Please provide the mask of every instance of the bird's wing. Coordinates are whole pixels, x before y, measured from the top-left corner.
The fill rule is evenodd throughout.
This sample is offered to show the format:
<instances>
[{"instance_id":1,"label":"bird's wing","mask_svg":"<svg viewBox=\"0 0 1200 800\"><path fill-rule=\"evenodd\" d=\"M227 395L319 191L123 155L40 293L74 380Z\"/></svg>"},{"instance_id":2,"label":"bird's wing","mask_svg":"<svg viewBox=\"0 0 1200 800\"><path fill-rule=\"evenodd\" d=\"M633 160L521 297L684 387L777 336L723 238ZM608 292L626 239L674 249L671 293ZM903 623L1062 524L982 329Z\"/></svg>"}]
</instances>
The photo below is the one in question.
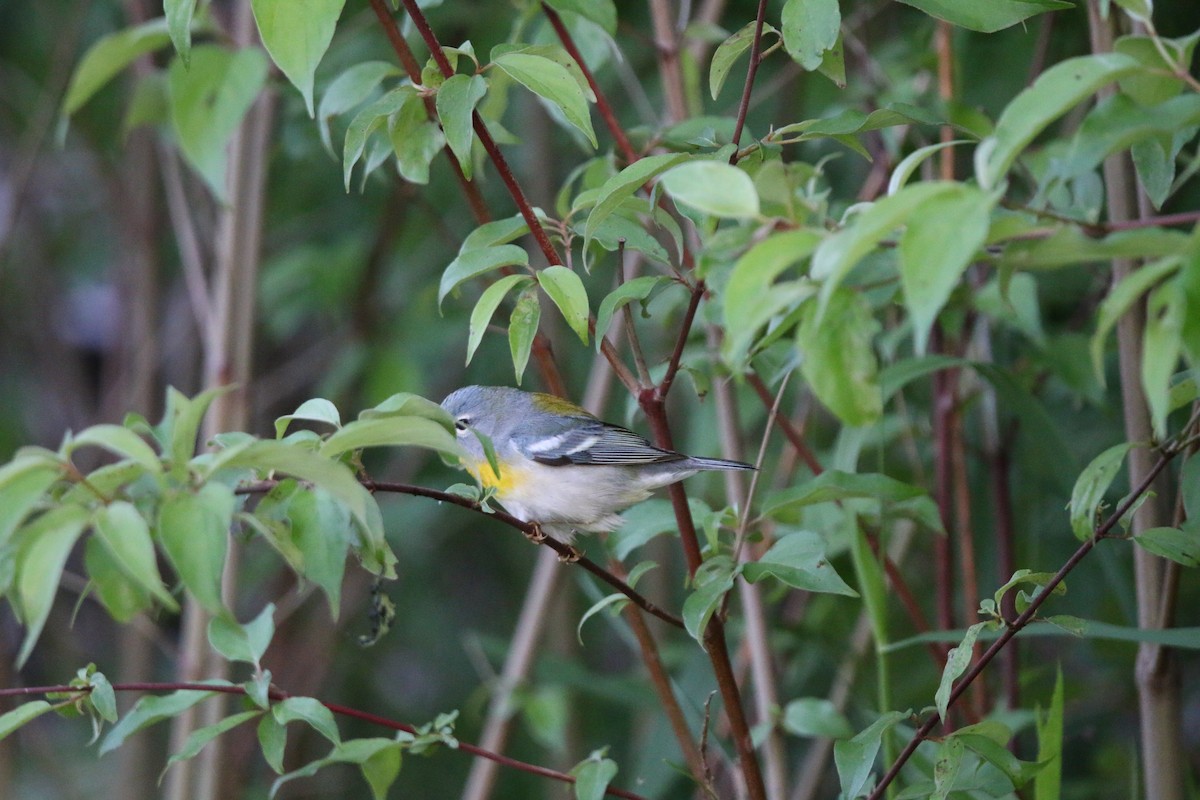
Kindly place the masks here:
<instances>
[{"instance_id":1,"label":"bird's wing","mask_svg":"<svg viewBox=\"0 0 1200 800\"><path fill-rule=\"evenodd\" d=\"M576 424L567 429L544 434L514 437L514 442L522 454L535 461L549 465L639 465L668 462L685 458L681 454L654 446L641 436L627 429L604 422L575 419Z\"/></svg>"}]
</instances>

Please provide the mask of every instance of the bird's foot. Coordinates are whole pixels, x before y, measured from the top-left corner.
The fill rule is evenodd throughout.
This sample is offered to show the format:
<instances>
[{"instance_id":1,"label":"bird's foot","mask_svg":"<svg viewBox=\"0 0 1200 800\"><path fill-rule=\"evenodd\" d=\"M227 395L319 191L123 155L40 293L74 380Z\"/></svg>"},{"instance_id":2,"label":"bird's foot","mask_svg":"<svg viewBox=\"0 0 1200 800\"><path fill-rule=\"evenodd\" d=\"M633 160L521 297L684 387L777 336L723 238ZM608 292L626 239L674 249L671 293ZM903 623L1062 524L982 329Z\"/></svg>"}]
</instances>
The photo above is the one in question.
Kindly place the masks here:
<instances>
[{"instance_id":1,"label":"bird's foot","mask_svg":"<svg viewBox=\"0 0 1200 800\"><path fill-rule=\"evenodd\" d=\"M543 544L549 536L543 531L538 523L531 523L531 528L523 533L533 544Z\"/></svg>"},{"instance_id":2,"label":"bird's foot","mask_svg":"<svg viewBox=\"0 0 1200 800\"><path fill-rule=\"evenodd\" d=\"M565 546L568 548L567 552L560 553L558 559L559 562L567 564L573 564L579 562L583 557L582 552L574 546L569 544Z\"/></svg>"}]
</instances>

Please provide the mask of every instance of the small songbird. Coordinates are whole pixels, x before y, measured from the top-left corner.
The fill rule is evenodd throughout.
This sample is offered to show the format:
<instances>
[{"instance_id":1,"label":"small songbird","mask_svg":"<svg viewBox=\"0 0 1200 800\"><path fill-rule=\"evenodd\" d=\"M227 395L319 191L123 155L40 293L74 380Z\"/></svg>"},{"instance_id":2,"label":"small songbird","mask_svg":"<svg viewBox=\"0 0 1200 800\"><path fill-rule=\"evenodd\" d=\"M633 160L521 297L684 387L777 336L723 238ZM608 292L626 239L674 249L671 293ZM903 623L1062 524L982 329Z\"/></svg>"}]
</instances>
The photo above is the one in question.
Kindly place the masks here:
<instances>
[{"instance_id":1,"label":"small songbird","mask_svg":"<svg viewBox=\"0 0 1200 800\"><path fill-rule=\"evenodd\" d=\"M507 387L468 386L454 391L440 404L454 419L459 441L469 456L463 463L485 488L495 489L495 497L515 518L535 523L551 537L570 544L576 532L604 532L616 529L621 522L618 512L648 498L653 491L704 470L754 470L753 466L742 462L691 456L657 447L628 429L601 420L573 403L548 394L527 392ZM489 466L482 443L472 430L491 438L500 475Z\"/></svg>"}]
</instances>

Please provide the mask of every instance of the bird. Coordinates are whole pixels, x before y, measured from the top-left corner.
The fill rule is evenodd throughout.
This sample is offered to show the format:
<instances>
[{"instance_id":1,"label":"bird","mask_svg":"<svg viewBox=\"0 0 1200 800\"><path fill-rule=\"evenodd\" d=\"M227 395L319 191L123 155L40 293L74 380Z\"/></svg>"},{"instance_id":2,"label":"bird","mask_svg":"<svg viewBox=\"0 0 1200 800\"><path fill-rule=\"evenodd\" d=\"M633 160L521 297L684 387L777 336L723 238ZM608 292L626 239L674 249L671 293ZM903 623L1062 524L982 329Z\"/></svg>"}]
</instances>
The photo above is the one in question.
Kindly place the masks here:
<instances>
[{"instance_id":1,"label":"bird","mask_svg":"<svg viewBox=\"0 0 1200 800\"><path fill-rule=\"evenodd\" d=\"M629 429L602 420L573 403L553 395L500 386L469 386L454 390L440 405L453 419L458 440L466 454L462 464L516 519L536 525L544 534L570 545L576 533L610 532L618 528L622 521L619 512L650 497L653 491L706 470L735 471L754 470L755 466L739 461L692 456L656 446ZM490 466L478 433L491 440L500 474Z\"/></svg>"}]
</instances>

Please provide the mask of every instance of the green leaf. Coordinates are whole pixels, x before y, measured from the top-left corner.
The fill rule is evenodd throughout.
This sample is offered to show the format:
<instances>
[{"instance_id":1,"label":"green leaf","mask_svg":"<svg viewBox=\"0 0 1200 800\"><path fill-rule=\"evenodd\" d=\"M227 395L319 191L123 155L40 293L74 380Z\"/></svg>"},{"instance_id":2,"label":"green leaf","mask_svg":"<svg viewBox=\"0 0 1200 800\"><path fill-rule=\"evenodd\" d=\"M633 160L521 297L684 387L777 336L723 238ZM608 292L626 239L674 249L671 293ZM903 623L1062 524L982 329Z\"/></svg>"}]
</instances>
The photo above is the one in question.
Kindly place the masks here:
<instances>
[{"instance_id":1,"label":"green leaf","mask_svg":"<svg viewBox=\"0 0 1200 800\"><path fill-rule=\"evenodd\" d=\"M412 183L424 185L428 183L430 166L437 154L444 149L445 137L440 127L429 118L425 105L418 96L412 95L389 120L389 135L397 161L397 166L401 176Z\"/></svg>"},{"instance_id":2,"label":"green leaf","mask_svg":"<svg viewBox=\"0 0 1200 800\"><path fill-rule=\"evenodd\" d=\"M501 278L487 288L480 297L473 310L470 318L467 351L467 364L469 364L485 333L497 308L514 288L524 289L534 280L526 274L513 274Z\"/></svg>"},{"instance_id":3,"label":"green leaf","mask_svg":"<svg viewBox=\"0 0 1200 800\"><path fill-rule=\"evenodd\" d=\"M233 492L222 484L209 483L195 493L184 491L167 494L161 503L156 530L157 537L184 585L204 608L213 614L222 612L221 583L228 547L228 531L235 503Z\"/></svg>"},{"instance_id":4,"label":"green leaf","mask_svg":"<svg viewBox=\"0 0 1200 800\"><path fill-rule=\"evenodd\" d=\"M831 593L857 597L858 593L846 584L828 561L825 551L825 543L819 535L811 531L800 531L784 535L771 546L757 561L743 565L742 573L748 582L755 583L767 577L772 577L793 588L814 592Z\"/></svg>"},{"instance_id":5,"label":"green leaf","mask_svg":"<svg viewBox=\"0 0 1200 800\"><path fill-rule=\"evenodd\" d=\"M1117 232L1101 238L1090 237L1074 225L1059 229L1049 237L1032 240L1018 240L1006 243L1001 263L1004 267L1016 270L1046 269L1100 261L1108 261L1114 258L1154 258L1186 254L1189 246L1189 237L1181 232L1157 228ZM1133 274L1140 274L1151 266L1147 265Z\"/></svg>"},{"instance_id":6,"label":"green leaf","mask_svg":"<svg viewBox=\"0 0 1200 800\"><path fill-rule=\"evenodd\" d=\"M981 3L974 0L901 0L901 1L937 18L958 26L985 33L992 33L1017 24L1034 15L1060 9L1073 8L1072 3L1061 0L989 0Z\"/></svg>"},{"instance_id":7,"label":"green leaf","mask_svg":"<svg viewBox=\"0 0 1200 800\"><path fill-rule=\"evenodd\" d=\"M752 45L758 21L752 21L744 25L741 29L724 40L715 50L710 63L709 74L710 91L712 99L716 100L731 69L737 61ZM764 22L762 32L764 36L769 33L778 35L778 31L768 23Z\"/></svg>"},{"instance_id":8,"label":"green leaf","mask_svg":"<svg viewBox=\"0 0 1200 800\"><path fill-rule=\"evenodd\" d=\"M1180 268L1181 258L1174 256L1170 256L1132 271L1113 287L1100 305L1096 330L1091 342L1091 352L1093 364L1098 380L1104 383L1103 357L1105 341L1109 332L1123 315L1155 284Z\"/></svg>"},{"instance_id":9,"label":"green leaf","mask_svg":"<svg viewBox=\"0 0 1200 800\"><path fill-rule=\"evenodd\" d=\"M109 549L96 537L91 537L84 544L84 563L90 582L90 586L103 606L116 621L123 623L133 619L137 614L150 608L153 603L151 595L138 584L130 580Z\"/></svg>"},{"instance_id":10,"label":"green leaf","mask_svg":"<svg viewBox=\"0 0 1200 800\"><path fill-rule=\"evenodd\" d=\"M876 649L882 651L889 640L888 627L889 597L888 586L883 565L868 541L861 522L855 518L850 543L850 553L863 603L870 622Z\"/></svg>"},{"instance_id":11,"label":"green leaf","mask_svg":"<svg viewBox=\"0 0 1200 800\"><path fill-rule=\"evenodd\" d=\"M89 664L88 666L79 670L77 680L84 680L92 689L88 697L89 701L101 719L111 723L116 722L118 717L115 692L111 683L104 674L95 670L94 664Z\"/></svg>"},{"instance_id":12,"label":"green leaf","mask_svg":"<svg viewBox=\"0 0 1200 800\"><path fill-rule=\"evenodd\" d=\"M670 278L663 276L642 276L623 283L603 299L598 310L595 329L596 350L599 352L604 337L607 333L615 315L623 306L635 301L642 302L643 312L647 303L658 291L675 282Z\"/></svg>"},{"instance_id":13,"label":"green leaf","mask_svg":"<svg viewBox=\"0 0 1200 800\"><path fill-rule=\"evenodd\" d=\"M588 215L584 229L585 238L583 248L586 254L591 240L600 224L649 181L664 171L690 158L687 154L677 153L668 153L644 157L633 163L605 181L596 192L594 205Z\"/></svg>"},{"instance_id":14,"label":"green leaf","mask_svg":"<svg viewBox=\"0 0 1200 800\"><path fill-rule=\"evenodd\" d=\"M100 744L99 754L103 755L121 746L127 737L153 724L175 717L204 700L215 696L218 692L191 689L176 691L166 695L147 695L139 699L132 708L108 733ZM226 686L231 685L226 681L212 681L214 685Z\"/></svg>"},{"instance_id":15,"label":"green leaf","mask_svg":"<svg viewBox=\"0 0 1200 800\"><path fill-rule=\"evenodd\" d=\"M947 709L954 682L965 672L971 661L976 640L981 630L992 622L980 622L972 625L968 628L960 644L948 652L946 661L935 697L935 701L940 719L947 720Z\"/></svg>"},{"instance_id":16,"label":"green leaf","mask_svg":"<svg viewBox=\"0 0 1200 800\"><path fill-rule=\"evenodd\" d=\"M575 13L595 23L611 36L615 34L617 27L617 12L613 0L547 0L548 4L559 12L570 12Z\"/></svg>"},{"instance_id":17,"label":"green leaf","mask_svg":"<svg viewBox=\"0 0 1200 800\"><path fill-rule=\"evenodd\" d=\"M0 716L0 742L26 724L49 711L53 710L53 706L44 700L34 700L23 704L5 713Z\"/></svg>"},{"instance_id":18,"label":"green leaf","mask_svg":"<svg viewBox=\"0 0 1200 800\"><path fill-rule=\"evenodd\" d=\"M292 722L299 721L307 724L335 745L341 744L340 735L332 712L315 698L295 696L287 698L271 707L272 717L281 725L285 726Z\"/></svg>"},{"instance_id":19,"label":"green leaf","mask_svg":"<svg viewBox=\"0 0 1200 800\"><path fill-rule=\"evenodd\" d=\"M451 434L441 425L424 417L414 416L388 416L352 421L328 438L322 445L319 451L320 455L331 459L343 453L368 447L387 446L414 446L434 450L455 457L462 457L464 453L455 436Z\"/></svg>"},{"instance_id":20,"label":"green leaf","mask_svg":"<svg viewBox=\"0 0 1200 800\"><path fill-rule=\"evenodd\" d=\"M172 611L178 611L178 605L173 596L166 590L157 563L157 556L149 526L146 521L133 505L125 501L116 501L98 509L92 522L96 536L107 550L125 578L131 581L147 593L154 596L164 607Z\"/></svg>"},{"instance_id":21,"label":"green leaf","mask_svg":"<svg viewBox=\"0 0 1200 800\"><path fill-rule=\"evenodd\" d=\"M257 736L264 759L276 774L282 774L284 770L283 759L286 746L286 728L277 721L272 714L263 714L257 727Z\"/></svg>"},{"instance_id":22,"label":"green leaf","mask_svg":"<svg viewBox=\"0 0 1200 800\"><path fill-rule=\"evenodd\" d=\"M366 100L385 78L401 75L401 70L389 61L366 61L351 66L339 75L326 89L318 106L317 121L322 141L328 150L333 151L329 122L331 118L350 110Z\"/></svg>"},{"instance_id":23,"label":"green leaf","mask_svg":"<svg viewBox=\"0 0 1200 800\"><path fill-rule=\"evenodd\" d=\"M400 746L380 749L362 762L360 768L364 777L371 789L375 800L386 800L388 790L400 773L402 762L402 751Z\"/></svg>"},{"instance_id":24,"label":"green leaf","mask_svg":"<svg viewBox=\"0 0 1200 800\"><path fill-rule=\"evenodd\" d=\"M510 348L515 372L516 382L519 386L530 355L533 342L537 334L541 312L538 292L530 286L519 295L509 321L508 333Z\"/></svg>"},{"instance_id":25,"label":"green leaf","mask_svg":"<svg viewBox=\"0 0 1200 800\"><path fill-rule=\"evenodd\" d=\"M454 431L455 421L440 405L419 395L399 391L374 407L360 411L359 419L373 419L385 417L406 416L422 417L436 422L448 431Z\"/></svg>"},{"instance_id":26,"label":"green leaf","mask_svg":"<svg viewBox=\"0 0 1200 800\"><path fill-rule=\"evenodd\" d=\"M775 279L789 267L809 257L822 240L816 231L799 229L777 233L759 242L738 259L734 266L724 293L724 316L726 332L722 347L725 360L736 367L743 364L760 329L778 315L792 310L816 292L815 285L805 280L775 283Z\"/></svg>"},{"instance_id":27,"label":"green leaf","mask_svg":"<svg viewBox=\"0 0 1200 800\"><path fill-rule=\"evenodd\" d=\"M1200 567L1200 526L1190 520L1185 522L1182 528L1166 527L1151 528L1134 537L1134 542L1149 552L1188 567Z\"/></svg>"},{"instance_id":28,"label":"green leaf","mask_svg":"<svg viewBox=\"0 0 1200 800\"><path fill-rule=\"evenodd\" d=\"M1097 511L1109 487L1124 462L1125 457L1132 445L1126 443L1121 443L1107 449L1093 459L1076 480L1069 505L1071 526L1077 538L1083 540L1092 536L1095 529Z\"/></svg>"},{"instance_id":29,"label":"green leaf","mask_svg":"<svg viewBox=\"0 0 1200 800\"><path fill-rule=\"evenodd\" d=\"M528 253L524 248L510 244L501 244L462 252L448 265L440 280L438 295L439 308L445 297L458 285L470 279L504 267L515 266L528 267Z\"/></svg>"},{"instance_id":30,"label":"green leaf","mask_svg":"<svg viewBox=\"0 0 1200 800\"><path fill-rule=\"evenodd\" d=\"M825 239L814 252L810 274L814 280L822 281L819 316L823 316L830 297L853 267L876 247L881 240L903 224L914 211L923 204L942 194L960 191L961 184L949 182L911 184L893 195L877 201L856 216L839 232Z\"/></svg>"},{"instance_id":31,"label":"green leaf","mask_svg":"<svg viewBox=\"0 0 1200 800\"><path fill-rule=\"evenodd\" d=\"M18 668L25 664L44 626L57 592L66 560L89 519L88 511L80 506L64 505L51 509L17 531L18 552L16 557L15 596L26 631L17 659Z\"/></svg>"},{"instance_id":32,"label":"green leaf","mask_svg":"<svg viewBox=\"0 0 1200 800\"><path fill-rule=\"evenodd\" d=\"M1113 44L1113 51L1131 56L1148 68L1144 71L1125 77L1119 83L1121 92L1136 100L1138 104L1149 107L1179 95L1186 85L1178 73L1181 68L1185 73L1193 59L1195 48L1200 38L1194 32L1184 37L1174 39L1145 35L1130 35L1119 37Z\"/></svg>"},{"instance_id":33,"label":"green leaf","mask_svg":"<svg viewBox=\"0 0 1200 800\"><path fill-rule=\"evenodd\" d=\"M385 540L381 515L374 497L356 480L352 471L345 465L309 451L280 442L259 440L213 464L232 469L243 467L267 472L277 470L317 485L329 492L347 507L363 537L359 547L359 555L365 568L388 579L395 578L394 565L397 559ZM337 437L345 435L352 425L348 425L325 442L325 448Z\"/></svg>"},{"instance_id":34,"label":"green leaf","mask_svg":"<svg viewBox=\"0 0 1200 800\"><path fill-rule=\"evenodd\" d=\"M268 603L257 617L244 625L240 624L228 611L213 617L209 622L207 634L210 645L228 660L246 662L258 668L262 657L274 634L275 626L273 617L275 609L274 604Z\"/></svg>"},{"instance_id":35,"label":"green leaf","mask_svg":"<svg viewBox=\"0 0 1200 800\"><path fill-rule=\"evenodd\" d=\"M190 66L177 59L168 69L168 93L172 124L183 156L204 180L216 197L223 202L227 201L226 180L227 144L265 83L269 65L261 50L252 48L230 51L217 45L203 45L193 48Z\"/></svg>"},{"instance_id":36,"label":"green leaf","mask_svg":"<svg viewBox=\"0 0 1200 800\"><path fill-rule=\"evenodd\" d=\"M314 116L313 81L316 68L329 46L345 0L252 0L252 9L263 44L277 66L299 91L304 98L310 117Z\"/></svg>"},{"instance_id":37,"label":"green leaf","mask_svg":"<svg viewBox=\"0 0 1200 800\"><path fill-rule=\"evenodd\" d=\"M323 398L314 398L304 402L291 414L278 417L275 421L275 431L277 439L282 438L290 422L294 420L300 420L323 423L337 428L341 427L340 413L332 402Z\"/></svg>"},{"instance_id":38,"label":"green leaf","mask_svg":"<svg viewBox=\"0 0 1200 800\"><path fill-rule=\"evenodd\" d=\"M478 249L504 244L508 244L528 232L528 225L521 213L511 217L485 223L472 230L464 239L459 249L459 254ZM535 208L535 213L541 214L539 210Z\"/></svg>"},{"instance_id":39,"label":"green leaf","mask_svg":"<svg viewBox=\"0 0 1200 800\"><path fill-rule=\"evenodd\" d=\"M882 413L882 397L878 382L878 361L873 348L873 340L880 327L867 301L854 291L839 289L832 294L823 322L810 306L797 329L796 344L802 358L801 371L816 397L848 426L865 425L877 420Z\"/></svg>"},{"instance_id":40,"label":"green leaf","mask_svg":"<svg viewBox=\"0 0 1200 800\"><path fill-rule=\"evenodd\" d=\"M1042 767L1040 763L1022 761L1010 752L1004 743L1000 743L989 737L965 732L967 728L953 734L962 740L963 744L980 756L989 764L1000 770L1011 783L1011 789L1018 789L1032 779Z\"/></svg>"},{"instance_id":41,"label":"green leaf","mask_svg":"<svg viewBox=\"0 0 1200 800\"><path fill-rule=\"evenodd\" d=\"M758 216L760 211L759 200L753 181L746 172L725 162L709 160L695 160L672 167L660 176L661 185L674 201L705 214L721 218L746 219Z\"/></svg>"},{"instance_id":42,"label":"green leaf","mask_svg":"<svg viewBox=\"0 0 1200 800\"><path fill-rule=\"evenodd\" d=\"M162 48L171 41L166 18L156 18L136 26L110 34L96 41L84 55L73 73L63 101L62 111L63 117L70 117L118 73L140 56Z\"/></svg>"},{"instance_id":43,"label":"green leaf","mask_svg":"<svg viewBox=\"0 0 1200 800\"><path fill-rule=\"evenodd\" d=\"M164 15L166 20L171 41L180 57L186 65L190 63L191 42L191 28L197 0L164 0Z\"/></svg>"},{"instance_id":44,"label":"green leaf","mask_svg":"<svg viewBox=\"0 0 1200 800\"><path fill-rule=\"evenodd\" d=\"M537 273L538 284L560 311L571 329L578 335L585 346L588 341L588 322L590 314L587 292L578 274L563 265L551 265Z\"/></svg>"},{"instance_id":45,"label":"green leaf","mask_svg":"<svg viewBox=\"0 0 1200 800\"><path fill-rule=\"evenodd\" d=\"M1037 762L1043 764L1044 768L1035 776L1034 791L1035 800L1058 800L1061 796L1064 715L1064 688L1061 665L1056 669L1056 680L1049 707L1043 715L1040 705L1035 710L1035 725L1038 743Z\"/></svg>"},{"instance_id":46,"label":"green leaf","mask_svg":"<svg viewBox=\"0 0 1200 800\"><path fill-rule=\"evenodd\" d=\"M1015 570L1011 578L995 591L993 597L993 602L996 607L1000 607L1003 596L1014 587L1027 584L1036 587L1040 592L1053 578L1053 573L1043 572L1034 572L1025 568ZM1066 593L1065 583L1059 582L1055 587L1053 594L1062 595Z\"/></svg>"},{"instance_id":47,"label":"green leaf","mask_svg":"<svg viewBox=\"0 0 1200 800\"><path fill-rule=\"evenodd\" d=\"M813 71L821 65L825 52L833 48L838 38L841 19L838 0L786 0L782 10L781 23L783 38L786 50L804 70Z\"/></svg>"},{"instance_id":48,"label":"green leaf","mask_svg":"<svg viewBox=\"0 0 1200 800\"><path fill-rule=\"evenodd\" d=\"M841 739L851 737L853 732L847 719L830 700L821 698L801 698L790 702L785 706L781 723L784 730L795 736Z\"/></svg>"},{"instance_id":49,"label":"green leaf","mask_svg":"<svg viewBox=\"0 0 1200 800\"><path fill-rule=\"evenodd\" d=\"M895 710L881 715L875 722L852 738L836 742L834 746L834 758L839 777L843 798L856 798L863 794L871 775L875 760L880 748L883 736L887 731L905 718L907 714Z\"/></svg>"},{"instance_id":50,"label":"green leaf","mask_svg":"<svg viewBox=\"0 0 1200 800\"><path fill-rule=\"evenodd\" d=\"M1122 8L1132 17L1139 22L1149 22L1153 9L1152 0L1114 0L1114 2Z\"/></svg>"},{"instance_id":51,"label":"green leaf","mask_svg":"<svg viewBox=\"0 0 1200 800\"><path fill-rule=\"evenodd\" d=\"M362 765L383 751L394 750L398 756L402 746L400 742L385 738L350 739L335 746L327 756L279 777L272 786L269 796L273 798L283 784L295 779L310 777L326 766L339 763L349 763ZM373 795L377 800L384 800L387 786L380 786L386 774L378 774L377 768L373 767L371 776L364 774L371 786ZM376 780L372 781L372 775Z\"/></svg>"},{"instance_id":52,"label":"green leaf","mask_svg":"<svg viewBox=\"0 0 1200 800\"><path fill-rule=\"evenodd\" d=\"M1121 54L1107 53L1070 58L1051 67L1041 74L1034 83L1008 104L997 122L994 133L978 145L975 155L975 172L980 185L985 190L994 189L1027 145L1054 120L1111 82L1144 69L1136 60Z\"/></svg>"},{"instance_id":53,"label":"green leaf","mask_svg":"<svg viewBox=\"0 0 1200 800\"><path fill-rule=\"evenodd\" d=\"M618 769L616 762L604 756L604 750L593 752L589 757L572 768L570 774L575 776L574 793L576 800L602 800L611 781L617 775Z\"/></svg>"},{"instance_id":54,"label":"green leaf","mask_svg":"<svg viewBox=\"0 0 1200 800\"><path fill-rule=\"evenodd\" d=\"M391 115L399 111L415 95L415 88L405 85L390 91L358 112L348 127L343 146L343 174L345 190L349 191L354 167L362 157L366 150L368 139ZM366 172L370 172L372 164L368 161Z\"/></svg>"},{"instance_id":55,"label":"green leaf","mask_svg":"<svg viewBox=\"0 0 1200 800\"><path fill-rule=\"evenodd\" d=\"M1147 299L1143 345L1141 383L1149 409L1153 431L1158 438L1166 437L1167 416L1169 412L1171 383L1183 350L1183 335L1187 311L1187 300L1180 282L1176 279L1154 289Z\"/></svg>"},{"instance_id":56,"label":"green leaf","mask_svg":"<svg viewBox=\"0 0 1200 800\"><path fill-rule=\"evenodd\" d=\"M1076 178L1095 169L1109 155L1137 144L1165 137L1168 141L1175 132L1193 127L1200 123L1200 96L1192 94L1174 97L1150 108L1143 107L1124 94L1117 93L1099 103L1084 119L1072 141L1070 149L1055 171L1055 177L1061 180Z\"/></svg>"},{"instance_id":57,"label":"green leaf","mask_svg":"<svg viewBox=\"0 0 1200 800\"><path fill-rule=\"evenodd\" d=\"M990 214L997 198L961 183L951 191L934 196L914 209L899 245L901 282L904 292L905 303L911 316L916 350L919 355L924 354L932 325L964 273L983 244L989 229Z\"/></svg>"},{"instance_id":58,"label":"green leaf","mask_svg":"<svg viewBox=\"0 0 1200 800\"><path fill-rule=\"evenodd\" d=\"M10 462L0 467L0 548L6 546L17 527L39 502L46 492L63 474L63 466L53 458L45 455L19 455Z\"/></svg>"},{"instance_id":59,"label":"green leaf","mask_svg":"<svg viewBox=\"0 0 1200 800\"><path fill-rule=\"evenodd\" d=\"M287 505L288 518L291 522L292 540L302 556L302 575L319 586L327 597L332 618L337 620L340 608L340 594L345 568L346 555L349 543L350 514L345 505L336 501L332 494L319 487L314 487L310 490L296 492Z\"/></svg>"},{"instance_id":60,"label":"green leaf","mask_svg":"<svg viewBox=\"0 0 1200 800\"><path fill-rule=\"evenodd\" d=\"M454 75L446 80L438 89L436 97L436 109L447 142L458 161L465 177L469 180L473 174L473 164L471 153L474 134L473 123L474 109L487 92L487 83L481 76Z\"/></svg>"},{"instance_id":61,"label":"green leaf","mask_svg":"<svg viewBox=\"0 0 1200 800\"><path fill-rule=\"evenodd\" d=\"M168 388L164 416L155 432L166 451L170 453L170 467L173 474L179 475L185 471L190 460L195 453L197 437L201 422L211 403L219 395L229 391L231 387L226 386L207 390L191 400L173 388Z\"/></svg>"},{"instance_id":62,"label":"green leaf","mask_svg":"<svg viewBox=\"0 0 1200 800\"><path fill-rule=\"evenodd\" d=\"M803 485L772 494L765 503L763 515L773 516L783 513L794 513L803 507L818 503L844 500L854 498L869 498L885 502L897 503L926 495L925 491L918 487L897 480L881 473L849 473L838 470L827 470Z\"/></svg>"},{"instance_id":63,"label":"green leaf","mask_svg":"<svg viewBox=\"0 0 1200 800\"><path fill-rule=\"evenodd\" d=\"M598 145L591 121L587 95L568 69L553 59L529 52L508 52L495 57L493 63L516 81L560 109L567 121L585 135L594 148Z\"/></svg>"},{"instance_id":64,"label":"green leaf","mask_svg":"<svg viewBox=\"0 0 1200 800\"><path fill-rule=\"evenodd\" d=\"M938 754L933 768L934 792L929 796L929 800L946 800L952 788L956 786L962 766L963 757L965 752L965 746L961 738L952 736L944 740L938 749Z\"/></svg>"},{"instance_id":65,"label":"green leaf","mask_svg":"<svg viewBox=\"0 0 1200 800\"><path fill-rule=\"evenodd\" d=\"M262 714L262 710L254 709L231 715L222 719L216 723L194 730L189 734L180 750L169 758L164 773L172 764L193 758L212 740L234 728Z\"/></svg>"},{"instance_id":66,"label":"green leaf","mask_svg":"<svg viewBox=\"0 0 1200 800\"><path fill-rule=\"evenodd\" d=\"M704 633L713 614L719 606L724 596L733 586L738 567L726 556L717 556L702 563L693 577L694 590L685 600L682 611L682 616L687 632L703 646L704 640Z\"/></svg>"},{"instance_id":67,"label":"green leaf","mask_svg":"<svg viewBox=\"0 0 1200 800\"><path fill-rule=\"evenodd\" d=\"M76 450L85 446L98 446L124 458L128 458L154 474L161 474L162 465L158 456L144 440L130 429L115 424L100 424L88 428L66 439L61 450L61 456L69 459Z\"/></svg>"}]
</instances>

